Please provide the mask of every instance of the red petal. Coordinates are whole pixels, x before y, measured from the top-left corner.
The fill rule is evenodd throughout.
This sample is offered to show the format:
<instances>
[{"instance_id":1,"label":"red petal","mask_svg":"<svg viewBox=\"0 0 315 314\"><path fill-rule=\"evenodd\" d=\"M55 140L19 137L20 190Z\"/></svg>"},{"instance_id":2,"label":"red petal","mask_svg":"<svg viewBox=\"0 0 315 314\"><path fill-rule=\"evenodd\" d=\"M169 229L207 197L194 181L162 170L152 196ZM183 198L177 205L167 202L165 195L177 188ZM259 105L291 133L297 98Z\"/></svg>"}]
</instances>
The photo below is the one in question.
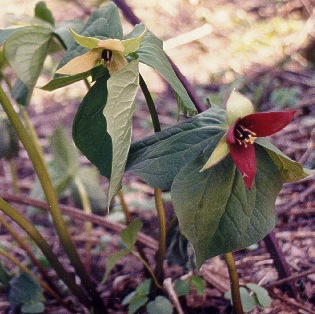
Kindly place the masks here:
<instances>
[{"instance_id":1,"label":"red petal","mask_svg":"<svg viewBox=\"0 0 315 314\"><path fill-rule=\"evenodd\" d=\"M250 144L248 144L246 148L245 145L241 145L238 143L233 144L229 145L230 151L231 156L236 166L241 173L243 177L245 184L249 190L250 188L251 190L252 183L254 179L256 171L256 162L254 145Z\"/></svg>"},{"instance_id":2,"label":"red petal","mask_svg":"<svg viewBox=\"0 0 315 314\"><path fill-rule=\"evenodd\" d=\"M229 128L227 132L226 139L227 143L230 144L235 144L236 142L235 136L234 133L235 127L239 122L241 120L240 118L236 120Z\"/></svg>"},{"instance_id":3,"label":"red petal","mask_svg":"<svg viewBox=\"0 0 315 314\"><path fill-rule=\"evenodd\" d=\"M283 112L278 112L256 113L248 115L241 119L238 123L256 134L257 137L263 137L268 136L277 132L284 128L288 124L289 124L293 117L296 111L287 111Z\"/></svg>"}]
</instances>

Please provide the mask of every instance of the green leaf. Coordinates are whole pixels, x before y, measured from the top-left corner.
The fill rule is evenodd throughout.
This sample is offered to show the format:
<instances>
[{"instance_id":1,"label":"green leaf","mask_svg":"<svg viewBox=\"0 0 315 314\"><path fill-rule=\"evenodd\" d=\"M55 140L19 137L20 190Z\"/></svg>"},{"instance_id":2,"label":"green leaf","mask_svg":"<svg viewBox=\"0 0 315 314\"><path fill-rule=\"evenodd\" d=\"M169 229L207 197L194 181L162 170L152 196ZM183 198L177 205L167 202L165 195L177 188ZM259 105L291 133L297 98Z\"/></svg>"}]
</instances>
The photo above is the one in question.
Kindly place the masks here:
<instances>
[{"instance_id":1,"label":"green leaf","mask_svg":"<svg viewBox=\"0 0 315 314\"><path fill-rule=\"evenodd\" d=\"M175 176L184 165L201 155L205 147L211 144L216 145L226 131L226 126L225 111L214 106L208 110L187 120L139 141L132 143L126 168L126 170L139 176L151 186L166 189L170 189Z\"/></svg>"},{"instance_id":2,"label":"green leaf","mask_svg":"<svg viewBox=\"0 0 315 314\"><path fill-rule=\"evenodd\" d=\"M186 296L189 292L190 288L189 283L187 280L182 280L180 279L176 281L175 286L174 288L176 292L179 297L182 296Z\"/></svg>"},{"instance_id":3,"label":"green leaf","mask_svg":"<svg viewBox=\"0 0 315 314\"><path fill-rule=\"evenodd\" d=\"M240 293L241 301L243 308L244 312L249 312L255 308L256 304L254 299L248 292L246 288L242 287L240 287ZM233 304L232 299L231 290L230 290L224 294L224 297L227 299L231 300L232 305Z\"/></svg>"},{"instance_id":4,"label":"green leaf","mask_svg":"<svg viewBox=\"0 0 315 314\"><path fill-rule=\"evenodd\" d=\"M58 127L54 132L50 140L50 145L52 152L52 158L48 165L48 171L51 178L53 185L59 195L68 187L71 180L77 175L80 168L80 162L79 153L72 141L66 132L62 127ZM44 198L44 193L42 189L41 185L38 179L37 179L31 192L31 196L35 198L42 199Z\"/></svg>"},{"instance_id":5,"label":"green leaf","mask_svg":"<svg viewBox=\"0 0 315 314\"><path fill-rule=\"evenodd\" d=\"M21 30L21 27L16 27L18 28L1 29L0 30L0 45L1 45L12 35L17 32Z\"/></svg>"},{"instance_id":6,"label":"green leaf","mask_svg":"<svg viewBox=\"0 0 315 314\"><path fill-rule=\"evenodd\" d=\"M108 275L113 268L114 268L115 264L125 256L128 254L129 254L129 250L125 249L122 250L112 255L107 257L106 264L106 271L103 277L101 284L104 284L106 280Z\"/></svg>"},{"instance_id":7,"label":"green leaf","mask_svg":"<svg viewBox=\"0 0 315 314\"><path fill-rule=\"evenodd\" d=\"M76 21L77 20L70 20L68 21L64 21L60 23L56 26L54 30L54 34L59 38L67 49L69 48L71 44L75 43L75 41L69 30L70 28L77 32L77 33L81 32L82 29L84 25L84 22L80 20Z\"/></svg>"},{"instance_id":8,"label":"green leaf","mask_svg":"<svg viewBox=\"0 0 315 314\"><path fill-rule=\"evenodd\" d=\"M171 190L172 199L181 232L192 244L196 252L197 263L199 268L205 260L217 255L242 249L262 239L273 228L275 220L274 213L274 206L276 197L282 186L280 173L267 153L257 145L256 147L257 171L252 189L248 190L240 173L236 168L230 156L212 168L203 172L199 171L213 150L215 145L208 145L204 155L190 162L180 170L174 180Z\"/></svg>"},{"instance_id":9,"label":"green leaf","mask_svg":"<svg viewBox=\"0 0 315 314\"><path fill-rule=\"evenodd\" d=\"M18 79L13 86L11 93L12 98L16 100L21 106L27 106L28 104L28 99L30 98L30 94L28 89L27 87L22 80Z\"/></svg>"},{"instance_id":10,"label":"green leaf","mask_svg":"<svg viewBox=\"0 0 315 314\"><path fill-rule=\"evenodd\" d=\"M155 300L148 303L146 309L147 307L147 313L150 314L162 314L160 313L167 314L171 314L173 313L173 309L172 305L168 299L162 296L159 296L155 298Z\"/></svg>"},{"instance_id":11,"label":"green leaf","mask_svg":"<svg viewBox=\"0 0 315 314\"><path fill-rule=\"evenodd\" d=\"M45 85L40 88L47 91L52 91L66 86L74 83L86 78L91 75L91 70L85 72L70 76L64 76L56 78L52 80Z\"/></svg>"},{"instance_id":12,"label":"green leaf","mask_svg":"<svg viewBox=\"0 0 315 314\"><path fill-rule=\"evenodd\" d=\"M78 151L74 146L72 141L62 126L59 126L54 132L50 140L50 146L52 151L53 157L53 162L58 172L63 173L67 173L70 177L74 177L77 173L80 167L80 157Z\"/></svg>"},{"instance_id":13,"label":"green leaf","mask_svg":"<svg viewBox=\"0 0 315 314\"><path fill-rule=\"evenodd\" d=\"M161 74L168 82L174 90L182 100L184 105L186 109L192 112L196 112L195 106L191 100L186 90L176 75L170 64L166 55L163 49L163 44L161 40L160 40L151 33L147 32L139 48L136 52L139 57L139 61L153 68ZM134 32L138 32L140 31L136 28L140 28L141 23L134 28Z\"/></svg>"},{"instance_id":14,"label":"green leaf","mask_svg":"<svg viewBox=\"0 0 315 314\"><path fill-rule=\"evenodd\" d=\"M28 314L37 313L43 313L45 309L43 302L38 302L34 303L26 304L22 305L21 309L22 313L30 313Z\"/></svg>"},{"instance_id":15,"label":"green leaf","mask_svg":"<svg viewBox=\"0 0 315 314\"><path fill-rule=\"evenodd\" d=\"M123 31L119 14L117 7L111 2L105 6L93 12L91 16L86 23L83 28L80 34L81 35L89 37L95 37L100 39L109 38L119 39L123 39ZM59 66L60 67L64 65L74 58L84 53L88 50L74 42L68 49Z\"/></svg>"},{"instance_id":16,"label":"green leaf","mask_svg":"<svg viewBox=\"0 0 315 314\"><path fill-rule=\"evenodd\" d=\"M31 93L42 70L44 61L48 52L49 43L52 37L52 30L49 28L38 26L30 26L22 28L7 39L4 45L4 49L5 57L14 69L19 77L27 87L29 91L28 103Z\"/></svg>"},{"instance_id":17,"label":"green leaf","mask_svg":"<svg viewBox=\"0 0 315 314\"><path fill-rule=\"evenodd\" d=\"M121 238L124 243L125 244L127 249L131 251L133 249L137 239L138 234L141 229L143 225L141 221L138 219L134 219L121 233Z\"/></svg>"},{"instance_id":18,"label":"green leaf","mask_svg":"<svg viewBox=\"0 0 315 314\"><path fill-rule=\"evenodd\" d=\"M0 159L3 158L9 160L18 156L19 150L19 141L16 133L14 129L7 118L1 118L0 116Z\"/></svg>"},{"instance_id":19,"label":"green leaf","mask_svg":"<svg viewBox=\"0 0 315 314\"><path fill-rule=\"evenodd\" d=\"M137 287L136 290L137 295L146 296L149 294L152 280L151 279L147 279Z\"/></svg>"},{"instance_id":20,"label":"green leaf","mask_svg":"<svg viewBox=\"0 0 315 314\"><path fill-rule=\"evenodd\" d=\"M8 295L8 300L12 305L31 304L43 301L44 299L43 292L41 287L35 279L27 273L23 272L17 277L13 278L10 282L10 289Z\"/></svg>"},{"instance_id":21,"label":"green leaf","mask_svg":"<svg viewBox=\"0 0 315 314\"><path fill-rule=\"evenodd\" d=\"M108 196L108 201L110 201L121 187L121 183L124 173L126 163L131 142L132 122L134 107L134 103L139 83L139 66L138 61L133 61L121 69L114 73L108 81L108 100L103 112L107 123L107 131L111 138L112 142L112 158L111 175Z\"/></svg>"},{"instance_id":22,"label":"green leaf","mask_svg":"<svg viewBox=\"0 0 315 314\"><path fill-rule=\"evenodd\" d=\"M203 295L204 295L206 287L206 283L205 283L204 279L196 275L194 275L190 277L190 281L191 285L195 288L198 294L202 296Z\"/></svg>"},{"instance_id":23,"label":"green leaf","mask_svg":"<svg viewBox=\"0 0 315 314\"><path fill-rule=\"evenodd\" d=\"M103 110L107 101L107 81L109 77L109 74L96 80L95 84L90 89L82 101L77 112L74 120L72 133L75 144L82 152L99 170L102 175L108 178L111 176L112 162L112 141L110 136L107 132L107 125L106 120L103 114Z\"/></svg>"},{"instance_id":24,"label":"green leaf","mask_svg":"<svg viewBox=\"0 0 315 314\"><path fill-rule=\"evenodd\" d=\"M303 168L301 164L292 160L266 139L264 138L257 138L256 143L260 145L264 148L271 158L281 173L281 177L284 183L294 182L302 179L315 172L311 170Z\"/></svg>"},{"instance_id":25,"label":"green leaf","mask_svg":"<svg viewBox=\"0 0 315 314\"><path fill-rule=\"evenodd\" d=\"M53 16L51 12L47 7L45 2L41 1L37 3L35 7L35 15L36 17L41 19L49 23L54 26L55 24L55 22Z\"/></svg>"},{"instance_id":26,"label":"green leaf","mask_svg":"<svg viewBox=\"0 0 315 314\"><path fill-rule=\"evenodd\" d=\"M106 209L106 205L108 201L105 192L100 183L100 175L98 171L95 167L85 166L81 166L76 174L76 175L82 183L88 195L90 203L92 207L93 213L102 213ZM72 194L78 204L82 205L82 201L76 186L72 179L71 184Z\"/></svg>"},{"instance_id":27,"label":"green leaf","mask_svg":"<svg viewBox=\"0 0 315 314\"><path fill-rule=\"evenodd\" d=\"M264 288L256 284L250 283L246 284L246 286L252 291L254 292L258 302L258 305L265 308L270 306L272 301L270 297L269 296L268 291Z\"/></svg>"},{"instance_id":28,"label":"green leaf","mask_svg":"<svg viewBox=\"0 0 315 314\"><path fill-rule=\"evenodd\" d=\"M0 263L0 287L1 289L4 285L5 289L8 285L10 281L11 277L9 274L4 268L1 262Z\"/></svg>"},{"instance_id":29,"label":"green leaf","mask_svg":"<svg viewBox=\"0 0 315 314\"><path fill-rule=\"evenodd\" d=\"M137 295L135 295L130 302L128 309L128 314L132 314L136 313L138 309L139 309L146 304L149 300L149 298L145 296Z\"/></svg>"}]
</instances>

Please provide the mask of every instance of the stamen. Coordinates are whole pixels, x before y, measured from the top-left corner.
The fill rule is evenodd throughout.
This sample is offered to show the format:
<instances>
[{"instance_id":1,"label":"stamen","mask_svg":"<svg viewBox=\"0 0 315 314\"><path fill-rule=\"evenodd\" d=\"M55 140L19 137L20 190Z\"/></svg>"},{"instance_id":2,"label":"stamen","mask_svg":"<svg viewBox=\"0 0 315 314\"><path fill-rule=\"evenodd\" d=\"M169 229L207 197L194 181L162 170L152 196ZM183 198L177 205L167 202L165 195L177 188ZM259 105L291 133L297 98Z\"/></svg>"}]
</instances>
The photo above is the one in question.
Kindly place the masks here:
<instances>
[{"instance_id":1,"label":"stamen","mask_svg":"<svg viewBox=\"0 0 315 314\"><path fill-rule=\"evenodd\" d=\"M241 125L237 125L235 129L234 134L236 139L240 145L244 144L245 148L247 147L247 143L253 144L256 138L256 133L246 128Z\"/></svg>"},{"instance_id":2,"label":"stamen","mask_svg":"<svg viewBox=\"0 0 315 314\"><path fill-rule=\"evenodd\" d=\"M112 58L113 53L112 52L111 50L104 49L102 52L101 56L105 63L106 64L110 63Z\"/></svg>"}]
</instances>

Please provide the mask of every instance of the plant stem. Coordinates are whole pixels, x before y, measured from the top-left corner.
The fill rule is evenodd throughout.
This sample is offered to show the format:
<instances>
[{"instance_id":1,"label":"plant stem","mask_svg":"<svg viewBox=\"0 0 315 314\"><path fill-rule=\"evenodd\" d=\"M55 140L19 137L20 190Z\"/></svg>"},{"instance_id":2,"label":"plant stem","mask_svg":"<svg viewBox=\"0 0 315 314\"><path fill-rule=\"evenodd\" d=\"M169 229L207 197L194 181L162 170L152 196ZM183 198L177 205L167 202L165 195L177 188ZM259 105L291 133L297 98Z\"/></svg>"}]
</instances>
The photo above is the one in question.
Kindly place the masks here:
<instances>
[{"instance_id":1,"label":"plant stem","mask_svg":"<svg viewBox=\"0 0 315 314\"><path fill-rule=\"evenodd\" d=\"M165 258L166 252L166 221L165 212L163 204L162 195L161 189L157 188L154 189L155 195L155 202L157 211L159 226L159 246L156 257L156 263L155 274L160 285L163 285L164 278L164 274L163 263Z\"/></svg>"},{"instance_id":2,"label":"plant stem","mask_svg":"<svg viewBox=\"0 0 315 314\"><path fill-rule=\"evenodd\" d=\"M158 280L153 271L150 267L146 260L144 260L140 254L138 252L134 251L129 251L140 260L150 274L155 284L158 288L162 290L163 288L163 286L161 286Z\"/></svg>"},{"instance_id":3,"label":"plant stem","mask_svg":"<svg viewBox=\"0 0 315 314\"><path fill-rule=\"evenodd\" d=\"M20 190L18 184L16 168L14 161L14 159L11 159L7 162L9 162L10 171L12 180L12 184L13 190L16 194L20 194Z\"/></svg>"},{"instance_id":4,"label":"plant stem","mask_svg":"<svg viewBox=\"0 0 315 314\"><path fill-rule=\"evenodd\" d=\"M228 269L229 276L230 278L230 282L232 297L233 305L235 314L244 314L243 309L241 301L240 293L239 280L237 271L234 259L232 253L225 253L224 256Z\"/></svg>"},{"instance_id":5,"label":"plant stem","mask_svg":"<svg viewBox=\"0 0 315 314\"><path fill-rule=\"evenodd\" d=\"M40 154L42 160L44 160L44 156L42 148L39 142L38 136L30 119L25 108L21 108L21 113L26 125L27 129L29 132L30 137L32 138L33 142L37 149L39 154Z\"/></svg>"},{"instance_id":6,"label":"plant stem","mask_svg":"<svg viewBox=\"0 0 315 314\"><path fill-rule=\"evenodd\" d=\"M118 192L118 194L122 208L126 218L127 226L131 221L132 220L131 216L130 212L129 212L127 204L125 200L124 194L122 189L121 188Z\"/></svg>"},{"instance_id":7,"label":"plant stem","mask_svg":"<svg viewBox=\"0 0 315 314\"><path fill-rule=\"evenodd\" d=\"M77 312L68 304L48 285L25 266L21 263L13 256L4 250L5 249L0 248L0 254L1 254L7 258L16 265L24 272L29 274L34 277L37 282L41 285L43 289L56 299L58 302L64 306L73 313Z\"/></svg>"},{"instance_id":8,"label":"plant stem","mask_svg":"<svg viewBox=\"0 0 315 314\"><path fill-rule=\"evenodd\" d=\"M161 129L159 120L155 105L151 95L145 82L143 78L140 73L140 81L139 79L140 86L145 98L151 117L151 118L153 124L154 132L158 132L162 130Z\"/></svg>"},{"instance_id":9,"label":"plant stem","mask_svg":"<svg viewBox=\"0 0 315 314\"><path fill-rule=\"evenodd\" d=\"M166 252L166 222L165 211L162 198L162 194L161 189L155 187L154 191L155 197L155 203L158 217L159 225L159 245L158 250L156 256L156 262L155 275L158 281L160 286L163 286L164 277L164 273L163 264L165 258ZM155 132L160 132L161 128L157 112L155 106L154 102L145 82L140 74L140 86L145 97L148 106L152 121Z\"/></svg>"},{"instance_id":10,"label":"plant stem","mask_svg":"<svg viewBox=\"0 0 315 314\"><path fill-rule=\"evenodd\" d=\"M50 246L42 236L32 224L13 207L0 198L0 210L18 224L31 238L41 250L51 265L58 275L85 306L91 306L91 301L90 301L82 288L76 284L71 274L67 272L60 262L57 256L52 251Z\"/></svg>"},{"instance_id":11,"label":"plant stem","mask_svg":"<svg viewBox=\"0 0 315 314\"><path fill-rule=\"evenodd\" d=\"M87 238L86 242L85 251L85 266L88 273L90 273L91 269L91 240L92 224L90 221L86 221L85 224L86 238ZM91 205L86 189L79 178L75 178L75 184L78 190L82 204L84 212L88 214L92 214L92 209Z\"/></svg>"},{"instance_id":12,"label":"plant stem","mask_svg":"<svg viewBox=\"0 0 315 314\"><path fill-rule=\"evenodd\" d=\"M46 199L50 206L50 212L52 216L54 224L60 240L72 264L86 289L93 300L95 307L99 307L104 308L103 303L97 291L94 283L90 279L80 258L76 249L73 244L71 237L66 224L61 214L59 207L57 195L52 183L45 164L32 138L27 131L13 107L10 101L3 90L0 85L0 101L11 123L29 156L32 162L35 171L41 183Z\"/></svg>"}]
</instances>

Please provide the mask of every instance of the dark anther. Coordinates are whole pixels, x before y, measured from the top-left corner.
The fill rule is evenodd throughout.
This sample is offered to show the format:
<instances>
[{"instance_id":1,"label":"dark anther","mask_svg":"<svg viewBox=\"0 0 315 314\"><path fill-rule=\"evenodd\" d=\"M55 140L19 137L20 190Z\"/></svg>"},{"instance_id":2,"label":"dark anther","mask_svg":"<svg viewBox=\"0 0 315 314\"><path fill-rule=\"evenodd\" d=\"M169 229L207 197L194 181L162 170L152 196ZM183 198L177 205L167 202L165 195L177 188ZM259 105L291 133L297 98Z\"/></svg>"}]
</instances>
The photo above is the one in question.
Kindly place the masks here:
<instances>
[{"instance_id":1,"label":"dark anther","mask_svg":"<svg viewBox=\"0 0 315 314\"><path fill-rule=\"evenodd\" d=\"M235 137L239 140L243 141L249 138L251 134L251 132L239 125L237 127L236 125L235 132Z\"/></svg>"},{"instance_id":2,"label":"dark anther","mask_svg":"<svg viewBox=\"0 0 315 314\"><path fill-rule=\"evenodd\" d=\"M102 52L101 56L103 60L107 63L111 61L112 55L112 51L110 50L104 49Z\"/></svg>"},{"instance_id":3,"label":"dark anther","mask_svg":"<svg viewBox=\"0 0 315 314\"><path fill-rule=\"evenodd\" d=\"M235 127L234 134L235 138L236 138L239 143L240 144L244 144L246 148L247 146L246 142L247 143L253 144L255 139L256 139L256 133L240 125L238 125Z\"/></svg>"}]
</instances>

